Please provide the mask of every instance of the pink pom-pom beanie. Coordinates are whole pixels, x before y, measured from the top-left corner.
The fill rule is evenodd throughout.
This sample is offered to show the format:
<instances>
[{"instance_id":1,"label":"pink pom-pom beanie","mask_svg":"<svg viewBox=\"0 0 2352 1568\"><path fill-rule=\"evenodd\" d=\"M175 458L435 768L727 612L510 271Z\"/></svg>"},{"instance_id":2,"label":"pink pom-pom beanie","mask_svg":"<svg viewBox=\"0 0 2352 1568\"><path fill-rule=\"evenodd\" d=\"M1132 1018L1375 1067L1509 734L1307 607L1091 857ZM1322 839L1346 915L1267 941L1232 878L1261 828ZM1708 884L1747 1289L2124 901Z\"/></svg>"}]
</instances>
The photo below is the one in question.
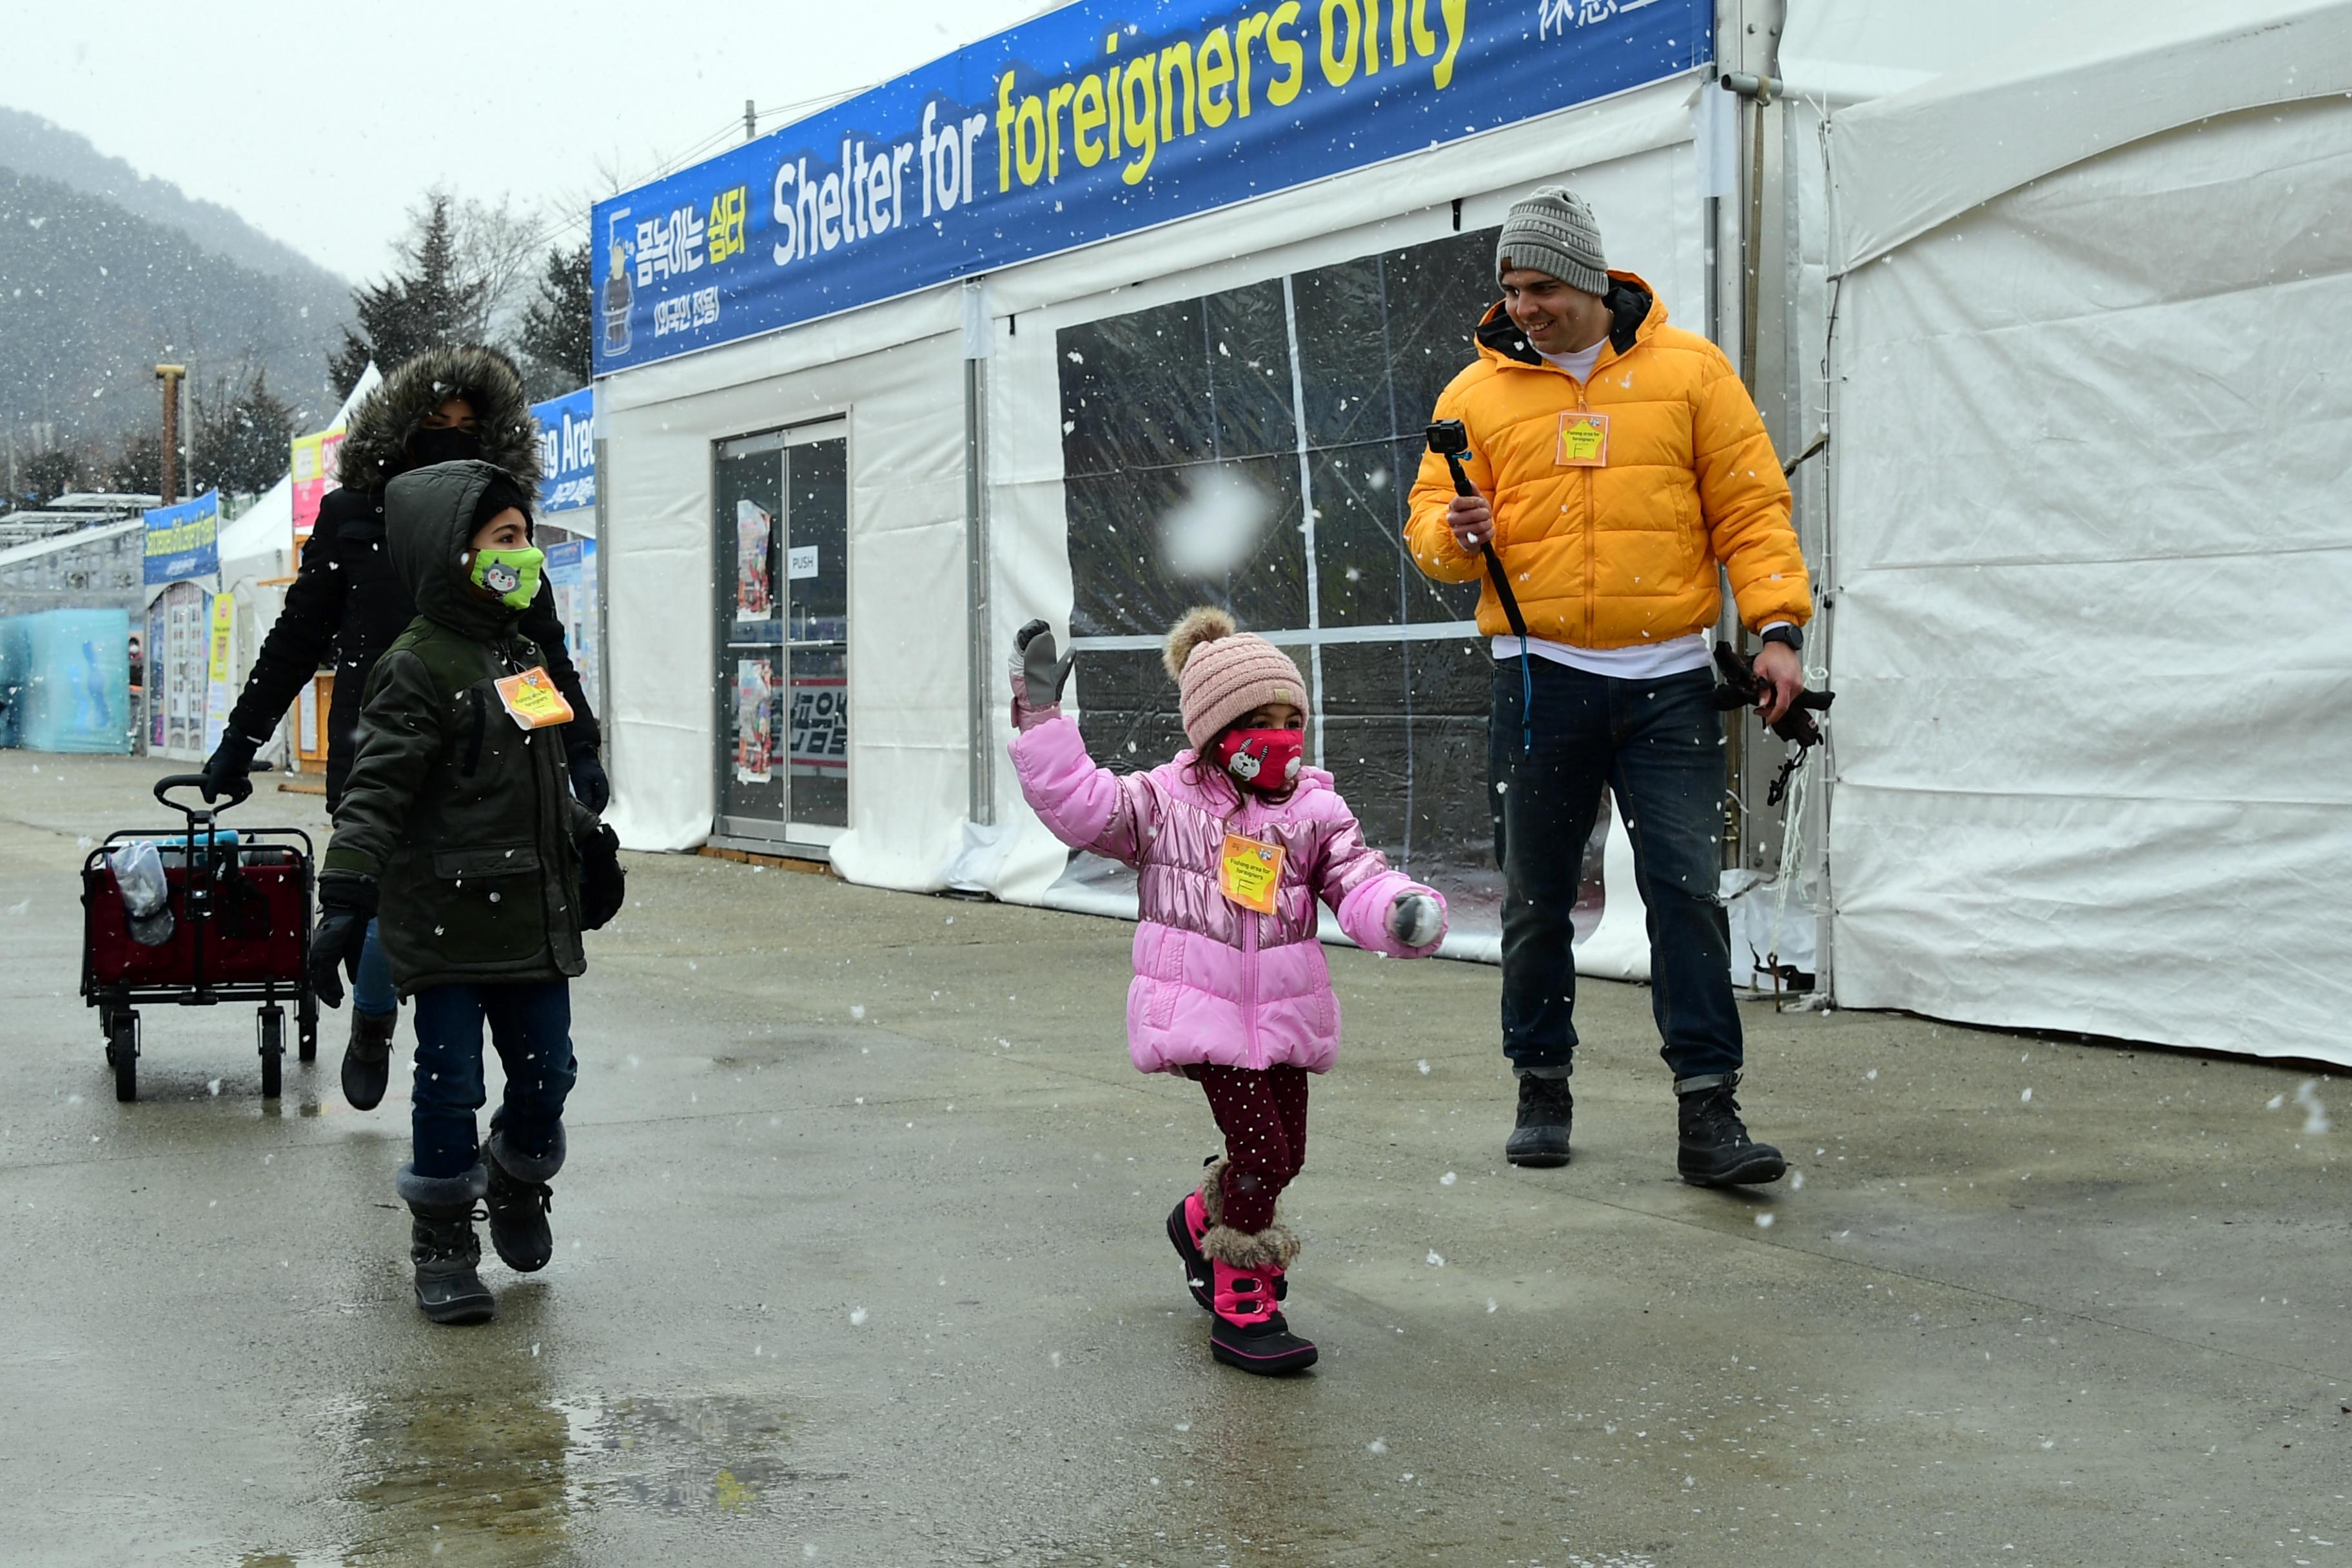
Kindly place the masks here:
<instances>
[{"instance_id":1,"label":"pink pom-pom beanie","mask_svg":"<svg viewBox=\"0 0 2352 1568\"><path fill-rule=\"evenodd\" d=\"M1275 705L1307 706L1307 685L1293 659L1261 637L1240 632L1228 612L1204 606L1185 614L1170 634L1164 657L1165 667L1180 686L1180 709L1185 734L1196 751L1203 751L1221 731L1260 707Z\"/></svg>"}]
</instances>

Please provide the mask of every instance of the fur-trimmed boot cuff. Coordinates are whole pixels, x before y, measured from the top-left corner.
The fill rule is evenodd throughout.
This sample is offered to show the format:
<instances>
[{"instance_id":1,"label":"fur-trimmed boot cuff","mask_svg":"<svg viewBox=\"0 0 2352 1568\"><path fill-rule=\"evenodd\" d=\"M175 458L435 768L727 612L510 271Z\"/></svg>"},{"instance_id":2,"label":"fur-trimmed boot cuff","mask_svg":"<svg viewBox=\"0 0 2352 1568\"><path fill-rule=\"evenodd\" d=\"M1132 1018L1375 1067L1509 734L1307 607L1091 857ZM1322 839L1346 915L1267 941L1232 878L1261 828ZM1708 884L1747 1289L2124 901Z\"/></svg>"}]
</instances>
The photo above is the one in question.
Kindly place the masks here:
<instances>
[{"instance_id":1,"label":"fur-trimmed boot cuff","mask_svg":"<svg viewBox=\"0 0 2352 1568\"><path fill-rule=\"evenodd\" d=\"M1206 1257L1238 1269L1288 1269L1299 1249L1298 1238L1286 1226L1276 1223L1255 1233L1244 1232L1220 1224L1213 1225L1202 1238L1202 1250Z\"/></svg>"},{"instance_id":2,"label":"fur-trimmed boot cuff","mask_svg":"<svg viewBox=\"0 0 2352 1568\"><path fill-rule=\"evenodd\" d=\"M488 1189L488 1169L478 1162L468 1171L453 1177L433 1177L418 1175L413 1163L404 1164L397 1173L395 1184L398 1196L415 1208L425 1211L455 1213L468 1210L485 1196Z\"/></svg>"},{"instance_id":3,"label":"fur-trimmed boot cuff","mask_svg":"<svg viewBox=\"0 0 2352 1568\"><path fill-rule=\"evenodd\" d=\"M486 1157L496 1162L508 1174L524 1183L547 1183L561 1171L566 1160L567 1140L562 1122L555 1123L546 1154L535 1157L524 1155L514 1150L506 1131L495 1117L485 1150Z\"/></svg>"},{"instance_id":4,"label":"fur-trimmed boot cuff","mask_svg":"<svg viewBox=\"0 0 2352 1568\"><path fill-rule=\"evenodd\" d=\"M1200 1189L1204 1211L1209 1225L1212 1228L1223 1226L1224 1194L1223 1189L1223 1181L1230 1164L1229 1157L1218 1154L1206 1163Z\"/></svg>"}]
</instances>

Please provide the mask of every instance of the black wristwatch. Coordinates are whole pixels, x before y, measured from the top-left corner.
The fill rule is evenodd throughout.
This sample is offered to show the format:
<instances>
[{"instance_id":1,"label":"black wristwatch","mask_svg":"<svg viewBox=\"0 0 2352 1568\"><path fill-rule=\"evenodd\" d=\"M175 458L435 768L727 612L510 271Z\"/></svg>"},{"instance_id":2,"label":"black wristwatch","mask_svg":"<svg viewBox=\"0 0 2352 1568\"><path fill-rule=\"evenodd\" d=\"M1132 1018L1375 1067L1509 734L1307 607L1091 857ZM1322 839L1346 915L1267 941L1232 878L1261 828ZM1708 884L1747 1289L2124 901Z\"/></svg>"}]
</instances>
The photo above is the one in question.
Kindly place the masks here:
<instances>
[{"instance_id":1,"label":"black wristwatch","mask_svg":"<svg viewBox=\"0 0 2352 1568\"><path fill-rule=\"evenodd\" d=\"M1803 645L1802 634L1797 626L1788 624L1780 624L1768 628L1759 635L1759 641L1765 643L1780 643L1794 651L1801 651Z\"/></svg>"}]
</instances>

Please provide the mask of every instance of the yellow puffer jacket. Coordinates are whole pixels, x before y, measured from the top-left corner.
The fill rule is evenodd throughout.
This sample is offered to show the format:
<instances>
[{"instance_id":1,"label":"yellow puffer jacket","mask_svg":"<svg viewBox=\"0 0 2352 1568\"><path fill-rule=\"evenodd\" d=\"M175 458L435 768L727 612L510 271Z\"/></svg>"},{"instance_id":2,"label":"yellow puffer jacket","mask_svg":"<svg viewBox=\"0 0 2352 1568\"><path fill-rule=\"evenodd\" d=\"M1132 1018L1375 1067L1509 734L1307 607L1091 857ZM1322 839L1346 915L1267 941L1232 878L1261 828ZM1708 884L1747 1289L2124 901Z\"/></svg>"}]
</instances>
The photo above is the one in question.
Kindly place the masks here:
<instances>
[{"instance_id":1,"label":"yellow puffer jacket","mask_svg":"<svg viewBox=\"0 0 2352 1568\"><path fill-rule=\"evenodd\" d=\"M1495 542L1532 637L1596 649L1659 642L1713 627L1720 616L1717 562L1727 570L1742 620L1752 631L1779 619L1802 626L1812 613L1809 580L1790 520L1790 494L1759 413L1720 349L1702 336L1666 325L1666 311L1638 276L1612 271L1611 338L1585 384L1537 354L1498 303L1478 329L1479 358L1441 394L1433 417L1465 421L1470 438L1467 473L1495 508ZM1425 453L1413 491L1406 542L1421 572L1441 582L1485 581L1483 556L1459 548L1444 520L1455 490L1444 459ZM1593 410L1608 416L1605 467L1557 465L1562 413ZM1476 614L1481 632L1500 636L1511 630L1491 582L1485 583Z\"/></svg>"}]
</instances>

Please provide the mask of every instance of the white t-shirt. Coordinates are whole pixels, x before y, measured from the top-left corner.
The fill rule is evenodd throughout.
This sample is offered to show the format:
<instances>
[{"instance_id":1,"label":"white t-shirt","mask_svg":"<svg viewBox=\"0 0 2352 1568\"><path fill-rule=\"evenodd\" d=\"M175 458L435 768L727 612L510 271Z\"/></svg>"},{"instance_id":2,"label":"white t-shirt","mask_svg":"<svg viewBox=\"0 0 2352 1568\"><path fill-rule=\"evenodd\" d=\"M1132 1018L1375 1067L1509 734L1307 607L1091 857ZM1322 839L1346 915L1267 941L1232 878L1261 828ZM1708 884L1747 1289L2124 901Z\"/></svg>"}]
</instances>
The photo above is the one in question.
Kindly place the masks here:
<instances>
[{"instance_id":1,"label":"white t-shirt","mask_svg":"<svg viewBox=\"0 0 2352 1568\"><path fill-rule=\"evenodd\" d=\"M1533 656L1598 675L1626 679L1653 679L1706 668L1711 664L1711 637L1704 631L1662 641L1605 649L1587 648L1531 637L1527 639L1527 651ZM1606 337L1585 349L1564 354L1544 353L1542 357L1581 383L1589 381L1607 341ZM1499 662L1518 658L1521 649L1520 639L1513 634L1493 638L1492 654Z\"/></svg>"}]
</instances>

